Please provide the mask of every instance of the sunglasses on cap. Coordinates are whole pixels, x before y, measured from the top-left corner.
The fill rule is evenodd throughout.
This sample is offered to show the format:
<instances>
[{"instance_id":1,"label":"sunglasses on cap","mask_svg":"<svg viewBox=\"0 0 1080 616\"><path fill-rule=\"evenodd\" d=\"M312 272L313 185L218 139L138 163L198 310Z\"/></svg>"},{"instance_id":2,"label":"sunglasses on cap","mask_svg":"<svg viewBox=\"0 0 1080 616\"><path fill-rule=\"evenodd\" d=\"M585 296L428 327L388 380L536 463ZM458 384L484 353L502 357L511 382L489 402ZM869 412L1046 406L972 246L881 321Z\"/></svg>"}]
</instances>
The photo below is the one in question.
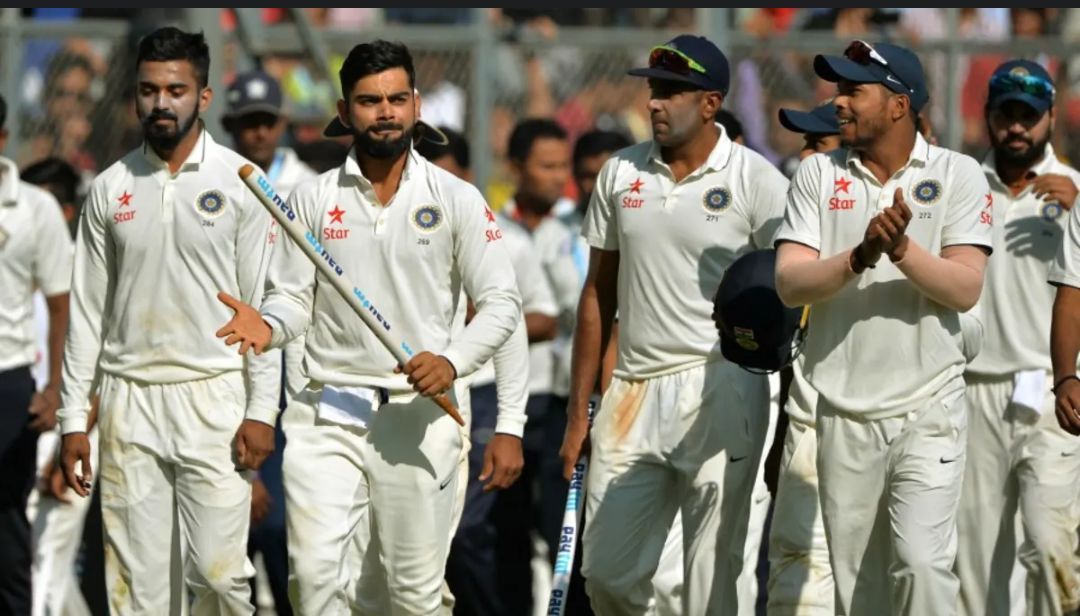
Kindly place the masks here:
<instances>
[{"instance_id":1,"label":"sunglasses on cap","mask_svg":"<svg viewBox=\"0 0 1080 616\"><path fill-rule=\"evenodd\" d=\"M649 68L657 68L669 71L681 75L688 75L691 71L706 74L705 68L693 59L678 50L667 46L662 45L653 48L650 52L649 61Z\"/></svg>"},{"instance_id":2,"label":"sunglasses on cap","mask_svg":"<svg viewBox=\"0 0 1080 616\"><path fill-rule=\"evenodd\" d=\"M887 60L870 44L862 40L854 40L848 45L843 54L847 59L864 66L873 63L885 68L893 78L908 90L913 92L913 89L892 71Z\"/></svg>"},{"instance_id":3,"label":"sunglasses on cap","mask_svg":"<svg viewBox=\"0 0 1080 616\"><path fill-rule=\"evenodd\" d=\"M1034 75L1027 74L1006 73L993 76L989 82L990 99L1007 93L1019 91L1043 100L1053 101L1055 94L1055 88L1053 84L1045 79Z\"/></svg>"}]
</instances>

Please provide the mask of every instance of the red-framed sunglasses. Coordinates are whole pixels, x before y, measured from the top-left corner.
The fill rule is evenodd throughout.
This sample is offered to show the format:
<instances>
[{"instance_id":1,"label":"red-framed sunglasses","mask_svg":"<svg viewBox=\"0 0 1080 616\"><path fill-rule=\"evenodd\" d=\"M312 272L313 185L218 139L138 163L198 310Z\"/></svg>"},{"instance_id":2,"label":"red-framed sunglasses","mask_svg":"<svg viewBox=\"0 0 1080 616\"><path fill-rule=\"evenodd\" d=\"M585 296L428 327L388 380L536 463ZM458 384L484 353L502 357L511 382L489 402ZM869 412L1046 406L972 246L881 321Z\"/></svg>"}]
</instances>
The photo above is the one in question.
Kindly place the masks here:
<instances>
[{"instance_id":1,"label":"red-framed sunglasses","mask_svg":"<svg viewBox=\"0 0 1080 616\"><path fill-rule=\"evenodd\" d=\"M887 60L870 44L862 40L854 40L848 46L842 55L848 59L861 65L868 65L873 63L885 68L894 79L910 92L914 90L890 68Z\"/></svg>"}]
</instances>

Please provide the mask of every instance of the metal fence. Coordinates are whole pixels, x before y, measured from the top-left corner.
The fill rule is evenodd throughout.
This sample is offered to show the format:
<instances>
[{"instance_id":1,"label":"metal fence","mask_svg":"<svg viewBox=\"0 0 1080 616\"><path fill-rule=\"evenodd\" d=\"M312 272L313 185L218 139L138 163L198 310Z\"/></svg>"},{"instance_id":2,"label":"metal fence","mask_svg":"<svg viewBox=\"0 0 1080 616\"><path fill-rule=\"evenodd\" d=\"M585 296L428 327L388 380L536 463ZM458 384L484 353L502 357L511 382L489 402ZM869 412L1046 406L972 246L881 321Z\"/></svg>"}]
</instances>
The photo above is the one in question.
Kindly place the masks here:
<instances>
[{"instance_id":1,"label":"metal fence","mask_svg":"<svg viewBox=\"0 0 1080 616\"><path fill-rule=\"evenodd\" d=\"M219 95L205 119L212 131L219 131L225 83L237 72L258 64L283 80L299 140L315 138L339 96L335 70L354 43L375 37L404 41L414 54L425 119L465 131L472 145L474 175L496 203L510 190L504 155L508 134L517 120L531 116L555 116L574 137L595 126L623 130L639 141L650 137L644 81L624 75L628 67L642 64L649 48L672 37L673 30L635 27L566 27L544 34L491 25L485 9L475 9L466 24L402 26L371 18L361 30L329 22L315 27L304 10L291 9L286 23L264 27L256 14L238 9L233 26L223 29L220 9L185 9L166 16L178 25L205 31L212 50L211 83ZM47 155L61 156L89 173L104 168L139 141L133 109L134 41L161 20L126 21L84 20L57 23L22 20L19 9L4 9L0 21L0 82L9 105L7 154L22 165ZM775 110L782 106L808 107L828 96L832 88L812 75L812 57L819 52L839 52L848 40L827 32L801 32L789 36L757 38L734 26L735 9L695 9L693 27L722 46L732 62L732 88L725 106L742 119L750 144L777 159L792 152L798 141L778 127ZM953 36L911 44L922 58L931 83L930 116L941 144L975 153L984 143L981 106L966 80L975 68L1005 56L1041 58L1065 75L1079 49L1060 36L994 42ZM1060 113L1055 141L1062 153L1080 161L1080 114ZM945 32L957 32L959 9L942 9ZM1059 109L1072 102L1068 80L1059 80Z\"/></svg>"}]
</instances>

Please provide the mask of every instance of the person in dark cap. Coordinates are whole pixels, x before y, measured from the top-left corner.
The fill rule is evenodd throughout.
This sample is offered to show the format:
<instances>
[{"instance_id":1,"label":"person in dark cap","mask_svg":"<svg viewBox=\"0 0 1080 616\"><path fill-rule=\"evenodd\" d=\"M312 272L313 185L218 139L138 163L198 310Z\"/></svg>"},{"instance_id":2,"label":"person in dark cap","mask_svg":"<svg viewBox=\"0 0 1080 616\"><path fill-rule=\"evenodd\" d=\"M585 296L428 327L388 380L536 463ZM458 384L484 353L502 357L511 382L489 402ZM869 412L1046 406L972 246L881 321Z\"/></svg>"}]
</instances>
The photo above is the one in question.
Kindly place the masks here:
<instances>
[{"instance_id":1,"label":"person in dark cap","mask_svg":"<svg viewBox=\"0 0 1080 616\"><path fill-rule=\"evenodd\" d=\"M1052 363L1050 314L1056 314L1055 289L1046 283L1077 198L1080 173L1058 160L1050 143L1054 125L1055 86L1048 72L1036 62L1012 59L998 66L989 79L985 119L992 149L983 161L983 171L989 184L995 217L1005 225L1005 232L994 234L994 256L987 269L981 304L987 330L981 353L968 365L966 375L970 433L958 524L959 548L957 563L963 614L984 614L1011 603L1009 581L1019 552L1013 524L1018 512L1024 529L1018 557L1026 572L1026 614L1043 616L1068 613L1080 606L1080 574L1075 567L1058 564L1075 562L1078 523L1076 478L1080 471L1080 439L1073 438L1054 416L1055 392L1080 391L1069 375L1076 374L1076 349L1061 367ZM1007 521L1002 525L986 523L989 519Z\"/></svg>"},{"instance_id":2,"label":"person in dark cap","mask_svg":"<svg viewBox=\"0 0 1080 616\"><path fill-rule=\"evenodd\" d=\"M794 175L779 239L776 274L778 295L789 306L813 305L812 323L804 350L807 380L819 394L817 406L818 470L823 514L833 570L838 614L955 615L960 587L953 569L957 550L956 521L967 439L963 373L967 362L960 317L978 302L991 244L991 211L988 185L975 159L928 143L917 131L917 114L929 101L921 63L912 51L892 44L853 41L842 56L816 56L814 66L819 77L837 83L836 106L842 149L805 158Z\"/></svg>"},{"instance_id":3,"label":"person in dark cap","mask_svg":"<svg viewBox=\"0 0 1080 616\"><path fill-rule=\"evenodd\" d=\"M768 424L769 386L765 376L748 372L720 354L711 319L713 296L723 273L738 256L755 249L770 247L783 212L787 180L760 155L734 142L715 118L729 89L729 64L723 53L707 38L682 34L650 51L648 67L630 70L630 74L648 79L653 140L618 151L601 167L582 231L591 248L586 279L578 306L567 426L561 453L567 479L589 436L591 452L582 570L593 609L599 614L645 613L652 591L651 584L671 522L682 512L684 556L683 611L688 614L734 614L751 608L755 600L738 590L752 495ZM590 433L586 412L617 310L622 324L616 366Z\"/></svg>"},{"instance_id":4,"label":"person in dark cap","mask_svg":"<svg viewBox=\"0 0 1080 616\"><path fill-rule=\"evenodd\" d=\"M789 177L793 175L798 163L815 153L825 153L840 147L839 129L835 105L830 101L809 111L782 108L779 112L779 120L781 125L790 131L802 134L804 139L804 143L796 158L792 162L790 173L786 172L785 163L781 163L781 168Z\"/></svg>"},{"instance_id":5,"label":"person in dark cap","mask_svg":"<svg viewBox=\"0 0 1080 616\"><path fill-rule=\"evenodd\" d=\"M232 138L236 151L259 166L281 197L286 198L299 183L315 177L316 173L300 160L293 149L279 145L287 129L288 121L283 112L284 99L280 85L274 77L262 71L252 71L238 75L226 93L227 108L222 118L223 126ZM291 614L288 598L288 570L285 522L285 503L281 467L285 442L279 419L275 432L275 449L266 460L252 483L252 524L248 547L249 557L253 558L256 552L262 553L276 610L283 615ZM288 345L283 354L282 405L302 387L304 381L300 364L303 355L304 339L300 336ZM276 242L280 233L275 222L272 226L270 241Z\"/></svg>"}]
</instances>

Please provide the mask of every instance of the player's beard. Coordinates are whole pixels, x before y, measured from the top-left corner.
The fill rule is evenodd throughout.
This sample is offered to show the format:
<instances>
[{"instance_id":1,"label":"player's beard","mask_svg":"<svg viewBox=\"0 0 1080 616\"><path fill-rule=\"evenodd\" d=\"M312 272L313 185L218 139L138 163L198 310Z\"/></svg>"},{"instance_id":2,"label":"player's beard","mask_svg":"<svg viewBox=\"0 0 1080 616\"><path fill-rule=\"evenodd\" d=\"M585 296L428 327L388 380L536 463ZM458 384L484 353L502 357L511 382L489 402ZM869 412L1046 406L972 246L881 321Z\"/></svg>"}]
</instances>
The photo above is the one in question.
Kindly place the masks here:
<instances>
[{"instance_id":1,"label":"player's beard","mask_svg":"<svg viewBox=\"0 0 1080 616\"><path fill-rule=\"evenodd\" d=\"M187 134L191 131L199 117L199 112L197 106L192 112L191 116L184 120L180 120L174 112L167 110L155 110L141 120L144 136L149 145L157 152L168 152L174 150ZM164 128L155 123L161 118L176 121L176 132L169 132L167 124Z\"/></svg>"},{"instance_id":2,"label":"player's beard","mask_svg":"<svg viewBox=\"0 0 1080 616\"><path fill-rule=\"evenodd\" d=\"M386 122L373 125L361 132L352 127L353 135L359 151L372 158L381 159L395 158L408 150L412 143L415 126L411 126L407 128L400 124ZM402 130L401 136L395 139L381 139L374 137L372 133L381 130Z\"/></svg>"},{"instance_id":3,"label":"player's beard","mask_svg":"<svg viewBox=\"0 0 1080 616\"><path fill-rule=\"evenodd\" d=\"M1020 140L1028 144L1028 148L1022 151L1014 151L1006 145L1008 141L997 141L992 130L988 132L996 161L1005 163L1011 166L1025 168L1029 168L1040 160L1044 155L1048 144L1052 137L1052 128L1048 128L1045 138L1039 141L1035 141L1024 137L1014 137L1009 140Z\"/></svg>"}]
</instances>

